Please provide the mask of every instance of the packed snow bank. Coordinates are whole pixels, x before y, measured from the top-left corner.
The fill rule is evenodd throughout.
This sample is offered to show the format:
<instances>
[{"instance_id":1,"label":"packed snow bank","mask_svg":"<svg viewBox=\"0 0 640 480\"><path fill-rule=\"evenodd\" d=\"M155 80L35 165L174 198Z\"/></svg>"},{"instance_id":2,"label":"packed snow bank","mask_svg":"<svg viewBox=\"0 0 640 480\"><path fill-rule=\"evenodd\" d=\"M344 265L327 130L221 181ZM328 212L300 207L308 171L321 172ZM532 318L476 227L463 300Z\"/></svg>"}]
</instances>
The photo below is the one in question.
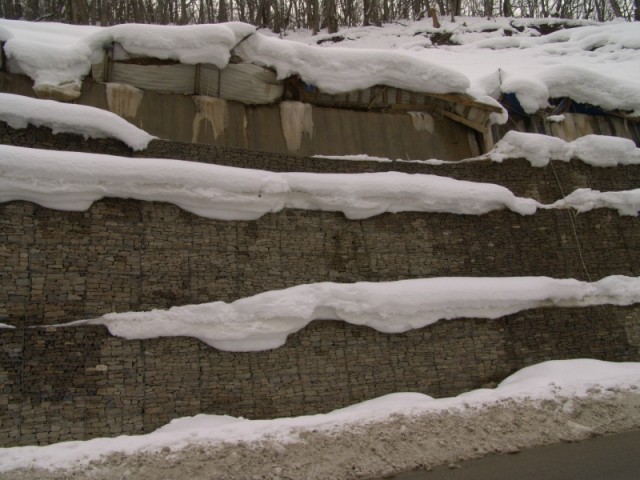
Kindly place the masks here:
<instances>
[{"instance_id":1,"label":"packed snow bank","mask_svg":"<svg viewBox=\"0 0 640 480\"><path fill-rule=\"evenodd\" d=\"M615 137L599 135L587 135L570 142L558 138L540 134L509 131L494 147L486 156L494 161L500 162L506 159L521 158L528 160L534 167L544 167L552 160L558 160L567 162L574 158L593 166L602 167L625 165L640 164L640 151L631 140Z\"/></svg>"},{"instance_id":2,"label":"packed snow bank","mask_svg":"<svg viewBox=\"0 0 640 480\"><path fill-rule=\"evenodd\" d=\"M473 391L456 397L437 399L418 393L392 394L326 414L269 420L250 420L226 416L202 415L177 419L149 434L67 442L41 447L0 448L0 478L67 478L73 470L73 478L118 478L132 474L140 480L169 476L173 478L248 478L255 474L267 478L285 478L312 480L329 478L342 479L353 478L354 472L364 478L374 478L421 466L431 466L479 456L491 452L505 452L552 442L583 439L596 434L619 431L640 426L640 414L636 406L640 398L640 363L613 363L584 359L547 362L523 369L505 380L497 388Z\"/></svg>"},{"instance_id":3,"label":"packed snow bank","mask_svg":"<svg viewBox=\"0 0 640 480\"><path fill-rule=\"evenodd\" d=\"M0 93L0 121L4 121L13 128L24 128L28 125L43 126L51 129L54 134L62 132L79 134L87 138L117 138L135 150L143 150L147 148L148 144L154 137L115 114L104 110L75 104L69 104L48 100L39 100L23 96Z\"/></svg>"},{"instance_id":4,"label":"packed snow bank","mask_svg":"<svg viewBox=\"0 0 640 480\"><path fill-rule=\"evenodd\" d=\"M277 173L166 159L123 158L105 155L41 150L0 145L0 201L27 200L54 209L80 211L88 209L93 202L104 197L117 197L169 202L195 214L210 218L229 220L253 220L269 212L275 212L284 208L317 209L343 212L348 218L360 219L386 212L416 211L479 214L505 208L524 215L535 213L538 203L534 200L517 197L506 188L492 184L461 181L432 175L412 175L394 172L363 174L329 174Z\"/></svg>"},{"instance_id":5,"label":"packed snow bank","mask_svg":"<svg viewBox=\"0 0 640 480\"><path fill-rule=\"evenodd\" d=\"M61 326L105 325L111 334L128 339L143 339L167 336L192 336L220 350L235 351L256 351L277 348L285 343L288 335L300 330L314 320L341 320L357 325L364 325L386 333L399 333L423 327L441 320L460 318L482 318L493 319L528 309L548 306L575 307L607 304L616 305L629 305L640 301L640 278L610 276L591 284L571 279L554 279L546 277L513 277L491 278L449 277L407 280L393 282L341 284L328 282L301 285L287 289L267 292L230 303L216 302L143 312L110 313L94 319L72 322Z\"/></svg>"},{"instance_id":6,"label":"packed snow bank","mask_svg":"<svg viewBox=\"0 0 640 480\"><path fill-rule=\"evenodd\" d=\"M364 50L334 49L330 50L289 41L272 38L256 33L240 44L234 51L246 60L275 69L280 80L298 74L306 84L313 85L330 94L334 94L367 88L376 85L386 85L420 92L441 93L465 92L469 86L469 81L464 75L444 66L400 52L392 52L381 50Z\"/></svg>"}]
</instances>

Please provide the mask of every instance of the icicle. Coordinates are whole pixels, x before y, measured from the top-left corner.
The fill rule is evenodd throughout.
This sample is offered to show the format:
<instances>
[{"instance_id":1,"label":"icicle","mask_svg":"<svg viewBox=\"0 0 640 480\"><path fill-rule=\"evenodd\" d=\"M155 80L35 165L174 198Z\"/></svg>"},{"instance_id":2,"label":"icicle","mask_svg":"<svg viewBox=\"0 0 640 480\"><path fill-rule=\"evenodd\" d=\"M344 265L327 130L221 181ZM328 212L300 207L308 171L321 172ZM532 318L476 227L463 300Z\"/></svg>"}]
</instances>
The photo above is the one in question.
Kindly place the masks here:
<instances>
[{"instance_id":1,"label":"icicle","mask_svg":"<svg viewBox=\"0 0 640 480\"><path fill-rule=\"evenodd\" d=\"M124 118L132 119L136 117L138 109L143 98L144 92L139 89L129 85L116 83L107 83L106 88L107 101L109 110Z\"/></svg>"},{"instance_id":2,"label":"icicle","mask_svg":"<svg viewBox=\"0 0 640 480\"><path fill-rule=\"evenodd\" d=\"M214 136L214 140L226 132L228 123L228 106L227 101L219 98L205 96L192 96L196 107L196 114L193 121L193 131L192 142L197 143L200 133L200 129L203 121L208 122L212 128Z\"/></svg>"},{"instance_id":3,"label":"icicle","mask_svg":"<svg viewBox=\"0 0 640 480\"><path fill-rule=\"evenodd\" d=\"M433 117L429 114L425 112L411 111L407 113L410 115L413 126L416 131L426 131L433 134L434 126L434 122Z\"/></svg>"},{"instance_id":4,"label":"icicle","mask_svg":"<svg viewBox=\"0 0 640 480\"><path fill-rule=\"evenodd\" d=\"M280 115L282 128L288 151L293 152L299 151L303 133L307 134L312 139L313 130L312 105L293 101L284 101L280 103Z\"/></svg>"}]
</instances>

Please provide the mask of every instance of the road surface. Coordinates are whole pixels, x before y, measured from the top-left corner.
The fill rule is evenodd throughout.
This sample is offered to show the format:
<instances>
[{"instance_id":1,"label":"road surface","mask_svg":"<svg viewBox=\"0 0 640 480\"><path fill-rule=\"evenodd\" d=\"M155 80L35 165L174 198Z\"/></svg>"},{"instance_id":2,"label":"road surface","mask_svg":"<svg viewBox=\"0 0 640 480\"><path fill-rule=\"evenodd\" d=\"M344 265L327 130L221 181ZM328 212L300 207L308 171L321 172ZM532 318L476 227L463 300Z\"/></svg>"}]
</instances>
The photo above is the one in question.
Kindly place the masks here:
<instances>
[{"instance_id":1,"label":"road surface","mask_svg":"<svg viewBox=\"0 0 640 480\"><path fill-rule=\"evenodd\" d=\"M516 454L492 455L478 459L459 463L455 469L445 466L436 468L431 471L417 471L404 473L390 478L394 480L490 480L494 479L507 480L640 480L640 430L599 437L577 443L562 443L526 450Z\"/></svg>"}]
</instances>

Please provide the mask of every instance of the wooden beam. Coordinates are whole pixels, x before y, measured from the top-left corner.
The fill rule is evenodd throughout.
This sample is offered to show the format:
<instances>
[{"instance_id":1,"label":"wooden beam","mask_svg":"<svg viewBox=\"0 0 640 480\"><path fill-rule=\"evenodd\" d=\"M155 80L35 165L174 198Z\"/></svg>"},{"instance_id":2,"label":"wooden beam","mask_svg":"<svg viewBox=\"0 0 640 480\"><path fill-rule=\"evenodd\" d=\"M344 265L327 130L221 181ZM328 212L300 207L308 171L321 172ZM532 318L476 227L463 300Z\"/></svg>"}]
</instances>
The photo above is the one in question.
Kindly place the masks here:
<instances>
[{"instance_id":1,"label":"wooden beam","mask_svg":"<svg viewBox=\"0 0 640 480\"><path fill-rule=\"evenodd\" d=\"M503 108L496 106L487 104L476 101L473 97L465 94L435 94L427 93L425 95L455 103L476 107L476 108L488 111L495 113L501 113Z\"/></svg>"},{"instance_id":2,"label":"wooden beam","mask_svg":"<svg viewBox=\"0 0 640 480\"><path fill-rule=\"evenodd\" d=\"M467 126L471 128L484 134L486 134L488 128L486 124L481 123L473 121L451 112L444 110L442 111L442 115L452 120Z\"/></svg>"}]
</instances>

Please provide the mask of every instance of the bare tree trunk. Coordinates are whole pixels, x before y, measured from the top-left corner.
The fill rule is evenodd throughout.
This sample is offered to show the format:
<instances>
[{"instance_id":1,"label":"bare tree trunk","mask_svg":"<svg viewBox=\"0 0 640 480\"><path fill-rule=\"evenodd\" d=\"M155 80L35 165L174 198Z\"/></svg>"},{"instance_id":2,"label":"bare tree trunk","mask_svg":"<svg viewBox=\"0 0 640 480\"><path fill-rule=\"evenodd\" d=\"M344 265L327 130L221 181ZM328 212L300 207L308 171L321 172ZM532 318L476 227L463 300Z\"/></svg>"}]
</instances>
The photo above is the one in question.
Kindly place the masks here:
<instances>
[{"instance_id":1,"label":"bare tree trunk","mask_svg":"<svg viewBox=\"0 0 640 480\"><path fill-rule=\"evenodd\" d=\"M271 0L270 3L273 10L273 16L272 14L270 25L273 32L278 34L282 32L283 25L282 17L282 13L279 7L278 0Z\"/></svg>"},{"instance_id":2,"label":"bare tree trunk","mask_svg":"<svg viewBox=\"0 0 640 480\"><path fill-rule=\"evenodd\" d=\"M247 20L246 11L246 4L245 0L239 0L241 1L235 3L238 5L239 21L244 22L248 21Z\"/></svg>"},{"instance_id":3,"label":"bare tree trunk","mask_svg":"<svg viewBox=\"0 0 640 480\"><path fill-rule=\"evenodd\" d=\"M219 0L218 9L218 19L217 17L218 22L227 22L228 20L228 13L226 0Z\"/></svg>"},{"instance_id":4,"label":"bare tree trunk","mask_svg":"<svg viewBox=\"0 0 640 480\"><path fill-rule=\"evenodd\" d=\"M144 6L141 0L133 0L132 3L134 18L135 23L145 23Z\"/></svg>"},{"instance_id":5,"label":"bare tree trunk","mask_svg":"<svg viewBox=\"0 0 640 480\"><path fill-rule=\"evenodd\" d=\"M319 4L319 0L309 0L308 7L308 21L314 35L318 34L320 30L320 19Z\"/></svg>"},{"instance_id":6,"label":"bare tree trunk","mask_svg":"<svg viewBox=\"0 0 640 480\"><path fill-rule=\"evenodd\" d=\"M328 33L332 34L338 32L338 23L336 7L336 0L324 0L324 16Z\"/></svg>"},{"instance_id":7,"label":"bare tree trunk","mask_svg":"<svg viewBox=\"0 0 640 480\"><path fill-rule=\"evenodd\" d=\"M493 12L494 6L493 0L484 0L483 11L484 9L484 16L489 17L493 16Z\"/></svg>"},{"instance_id":8,"label":"bare tree trunk","mask_svg":"<svg viewBox=\"0 0 640 480\"><path fill-rule=\"evenodd\" d=\"M71 10L71 22L75 24L88 24L88 14L87 7L86 3L82 0L71 0L70 4Z\"/></svg>"},{"instance_id":9,"label":"bare tree trunk","mask_svg":"<svg viewBox=\"0 0 640 480\"><path fill-rule=\"evenodd\" d=\"M18 19L22 18L24 14L21 2L17 0L15 1L8 0L4 2L3 13L6 19Z\"/></svg>"},{"instance_id":10,"label":"bare tree trunk","mask_svg":"<svg viewBox=\"0 0 640 480\"><path fill-rule=\"evenodd\" d=\"M108 26L109 24L109 19L108 4L107 0L100 0L98 8L99 12L99 21L101 26Z\"/></svg>"},{"instance_id":11,"label":"bare tree trunk","mask_svg":"<svg viewBox=\"0 0 640 480\"><path fill-rule=\"evenodd\" d=\"M366 26L372 25L381 26L379 6L378 0L363 0L363 25Z\"/></svg>"},{"instance_id":12,"label":"bare tree trunk","mask_svg":"<svg viewBox=\"0 0 640 480\"><path fill-rule=\"evenodd\" d=\"M610 5L612 9L613 13L616 18L620 18L624 16L623 15L617 0L609 0Z\"/></svg>"},{"instance_id":13,"label":"bare tree trunk","mask_svg":"<svg viewBox=\"0 0 640 480\"><path fill-rule=\"evenodd\" d=\"M451 21L455 23L455 16L460 16L461 14L461 0L450 0L450 7Z\"/></svg>"},{"instance_id":14,"label":"bare tree trunk","mask_svg":"<svg viewBox=\"0 0 640 480\"><path fill-rule=\"evenodd\" d=\"M503 16L508 17L512 17L513 13L512 9L511 2L510 0L504 0L502 12Z\"/></svg>"}]
</instances>

